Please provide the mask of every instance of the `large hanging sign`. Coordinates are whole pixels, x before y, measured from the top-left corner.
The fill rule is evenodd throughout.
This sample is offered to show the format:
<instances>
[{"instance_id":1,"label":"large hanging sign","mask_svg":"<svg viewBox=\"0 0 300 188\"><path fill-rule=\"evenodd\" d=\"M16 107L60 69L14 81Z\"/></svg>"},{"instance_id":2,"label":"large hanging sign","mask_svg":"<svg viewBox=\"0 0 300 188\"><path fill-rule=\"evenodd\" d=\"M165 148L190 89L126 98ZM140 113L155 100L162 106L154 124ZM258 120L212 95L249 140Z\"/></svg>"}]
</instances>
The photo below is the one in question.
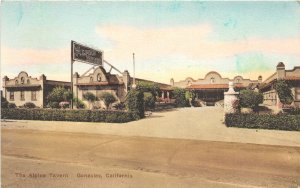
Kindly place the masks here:
<instances>
[{"instance_id":1,"label":"large hanging sign","mask_svg":"<svg viewBox=\"0 0 300 188\"><path fill-rule=\"evenodd\" d=\"M99 50L94 50L96 49L91 48L75 42L76 41L72 41L71 43L72 57L72 61L79 61L90 64L95 65L103 65L103 52Z\"/></svg>"}]
</instances>

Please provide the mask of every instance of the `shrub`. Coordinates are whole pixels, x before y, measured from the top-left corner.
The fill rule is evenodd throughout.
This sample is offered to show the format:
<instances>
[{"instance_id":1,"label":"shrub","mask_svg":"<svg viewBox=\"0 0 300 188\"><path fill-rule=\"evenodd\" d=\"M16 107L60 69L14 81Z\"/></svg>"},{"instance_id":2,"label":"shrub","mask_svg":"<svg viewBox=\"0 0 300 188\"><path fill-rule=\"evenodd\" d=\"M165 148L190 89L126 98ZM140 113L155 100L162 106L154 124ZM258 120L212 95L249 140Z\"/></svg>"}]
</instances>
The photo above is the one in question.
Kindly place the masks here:
<instances>
[{"instance_id":1,"label":"shrub","mask_svg":"<svg viewBox=\"0 0 300 188\"><path fill-rule=\"evenodd\" d=\"M11 109L13 108L17 108L16 107L15 103L8 103L8 106L7 107Z\"/></svg>"},{"instance_id":2,"label":"shrub","mask_svg":"<svg viewBox=\"0 0 300 188\"><path fill-rule=\"evenodd\" d=\"M1 96L1 108L8 108L8 104L10 103L6 100L7 99Z\"/></svg>"},{"instance_id":3,"label":"shrub","mask_svg":"<svg viewBox=\"0 0 300 188\"><path fill-rule=\"evenodd\" d=\"M119 102L121 103L117 103L113 105L113 108L117 110L125 110L126 106L125 106L124 102Z\"/></svg>"},{"instance_id":4,"label":"shrub","mask_svg":"<svg viewBox=\"0 0 300 188\"><path fill-rule=\"evenodd\" d=\"M25 109L26 108L34 108L37 106L33 103L31 102L27 102L23 105Z\"/></svg>"},{"instance_id":5,"label":"shrub","mask_svg":"<svg viewBox=\"0 0 300 188\"><path fill-rule=\"evenodd\" d=\"M175 88L173 92L174 94L175 100L175 104L176 102L177 107L184 107L189 106L189 103L187 99L186 101L185 90L181 88Z\"/></svg>"},{"instance_id":6,"label":"shrub","mask_svg":"<svg viewBox=\"0 0 300 188\"><path fill-rule=\"evenodd\" d=\"M48 107L55 109L61 108L60 107L58 102L51 102L47 104L50 106Z\"/></svg>"},{"instance_id":7,"label":"shrub","mask_svg":"<svg viewBox=\"0 0 300 188\"><path fill-rule=\"evenodd\" d=\"M88 100L89 104L89 109L91 104L93 105L93 104L97 99L97 98L94 94L90 92L87 92L83 94L83 98L87 100Z\"/></svg>"},{"instance_id":8,"label":"shrub","mask_svg":"<svg viewBox=\"0 0 300 188\"><path fill-rule=\"evenodd\" d=\"M102 94L101 92L100 99L103 100L107 110L108 108L109 110L109 106L117 100L114 95L108 92L103 92Z\"/></svg>"},{"instance_id":9,"label":"shrub","mask_svg":"<svg viewBox=\"0 0 300 188\"><path fill-rule=\"evenodd\" d=\"M278 114L277 115L271 114L240 114L236 113L238 114L226 114L225 117L225 122L226 126L230 127L251 128L271 129L282 130L296 131L300 131L300 115Z\"/></svg>"},{"instance_id":10,"label":"shrub","mask_svg":"<svg viewBox=\"0 0 300 188\"><path fill-rule=\"evenodd\" d=\"M84 109L85 107L85 103L84 105L83 101L79 100L81 99L75 98L73 100L74 106L78 109Z\"/></svg>"},{"instance_id":11,"label":"shrub","mask_svg":"<svg viewBox=\"0 0 300 188\"><path fill-rule=\"evenodd\" d=\"M252 110L257 111L258 109L259 103L260 105L263 101L263 95L260 93L256 92L252 90L243 90L241 91L240 92L239 99L239 103L240 107L249 108L254 109Z\"/></svg>"},{"instance_id":12,"label":"shrub","mask_svg":"<svg viewBox=\"0 0 300 188\"><path fill-rule=\"evenodd\" d=\"M276 91L279 97L280 102L285 105L287 104L291 104L293 101L293 97L291 89L287 81L280 79L282 80L278 80L274 85Z\"/></svg>"},{"instance_id":13,"label":"shrub","mask_svg":"<svg viewBox=\"0 0 300 188\"><path fill-rule=\"evenodd\" d=\"M144 96L143 92L135 89L133 89L128 92L125 103L128 110L128 111L133 113L134 119L139 119L144 117Z\"/></svg>"},{"instance_id":14,"label":"shrub","mask_svg":"<svg viewBox=\"0 0 300 188\"><path fill-rule=\"evenodd\" d=\"M133 113L124 111L113 111L91 110L76 110L54 109L28 109L22 108L24 109L1 109L1 118L10 119L31 120L35 120L58 121L66 121L89 122L111 122L122 123L132 121L134 120Z\"/></svg>"},{"instance_id":15,"label":"shrub","mask_svg":"<svg viewBox=\"0 0 300 188\"><path fill-rule=\"evenodd\" d=\"M155 96L152 96L154 95L150 92L144 92L144 101L145 109L147 110L151 110L155 109Z\"/></svg>"},{"instance_id":16,"label":"shrub","mask_svg":"<svg viewBox=\"0 0 300 188\"><path fill-rule=\"evenodd\" d=\"M300 108L298 107L294 108L291 108L289 112L288 113L292 115L300 115Z\"/></svg>"}]
</instances>

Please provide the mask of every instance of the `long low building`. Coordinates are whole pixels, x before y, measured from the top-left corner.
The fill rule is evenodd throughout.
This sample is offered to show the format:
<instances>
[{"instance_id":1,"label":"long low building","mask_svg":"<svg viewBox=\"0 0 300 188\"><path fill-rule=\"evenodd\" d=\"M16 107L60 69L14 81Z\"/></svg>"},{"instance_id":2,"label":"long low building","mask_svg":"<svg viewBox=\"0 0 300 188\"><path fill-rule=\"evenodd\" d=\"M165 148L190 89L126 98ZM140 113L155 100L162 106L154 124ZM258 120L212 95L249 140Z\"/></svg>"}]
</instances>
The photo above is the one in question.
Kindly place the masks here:
<instances>
[{"instance_id":1,"label":"long low building","mask_svg":"<svg viewBox=\"0 0 300 188\"><path fill-rule=\"evenodd\" d=\"M28 73L22 70L17 77L10 79L6 76L4 76L3 81L3 95L7 100L8 102L16 104L16 106L23 106L26 102L30 102L34 103L38 107L44 108L47 104L47 100L46 96L56 87L60 86L68 89L72 88L70 82L57 81L51 80L47 80L46 76L43 74L38 78L34 78L28 75Z\"/></svg>"},{"instance_id":2,"label":"long low building","mask_svg":"<svg viewBox=\"0 0 300 188\"><path fill-rule=\"evenodd\" d=\"M3 81L3 90L2 94L8 101L8 102L16 104L16 106L22 106L28 102L32 102L38 107L44 108L48 105L47 97L52 90L56 87L63 87L69 90L71 89L71 82L56 81L52 80L48 80L44 74L37 78L30 77L27 72L21 71L17 77L10 79L6 76L4 76ZM128 71L125 70L122 75L112 74L109 72L107 72L101 65L93 70L93 72L87 75L80 75L76 72L73 76L73 88L74 98L77 98L81 100L88 106L88 101L83 97L85 93L89 92L93 93L96 97L100 97L101 93L108 92L114 95L119 102L124 101L127 93L132 87L133 83L133 79L130 75ZM162 92L162 98L169 98L171 89L171 86L166 84L156 82L138 78L135 78L136 83L143 81L143 82L156 83L159 87ZM95 102L94 107L99 108L103 108L105 107L104 103L100 100Z\"/></svg>"},{"instance_id":3,"label":"long low building","mask_svg":"<svg viewBox=\"0 0 300 188\"><path fill-rule=\"evenodd\" d=\"M262 82L262 76L258 76L257 80L246 79L241 76L236 76L232 79L228 78L223 78L218 72L212 71L208 73L202 78L196 80L190 77L176 83L173 78L170 80L170 84L165 84L138 78L135 79L136 83L141 82L156 83L159 87L161 91L159 97L168 101L173 97L172 91L177 87L192 91L196 94L196 99L203 103L205 105L214 105L219 102L221 103L224 98L224 94L228 89L229 82L233 82L235 86L235 90L239 91L243 89L256 89L263 93L264 97L264 104L267 105L276 107L280 109L281 105L274 87L275 80L283 79L288 80L292 87L292 91L294 99L292 105L296 106L300 106L300 67L295 67L291 70L285 70L285 66L281 61L277 66L275 73ZM33 78L23 71L22 70L17 77L10 79L6 76L3 79L3 95L9 102L14 103L18 106L22 106L27 102L31 102L40 107L45 107L47 104L47 95L56 87L61 86L67 89L71 89L71 83L59 81L47 80L45 75L42 75L38 78ZM73 87L74 97L79 99L88 105L88 101L85 100L83 96L85 92L90 92L99 97L102 92L108 92L112 94L120 101L124 101L127 93L132 87L134 80L126 69L121 75L108 73L103 67L100 66L95 68L92 73L85 75L80 75L76 72L73 76ZM96 105L100 108L104 107L103 102L97 100Z\"/></svg>"},{"instance_id":4,"label":"long low building","mask_svg":"<svg viewBox=\"0 0 300 188\"><path fill-rule=\"evenodd\" d=\"M253 89L258 87L258 85L262 82L262 78L260 75L257 80L244 79L242 76L236 76L232 79L227 78L223 78L219 73L215 71L210 71L212 72L207 73L203 79L199 79L195 80L193 78L189 77L184 80L176 82L175 82L173 78L170 80L170 84L174 87L184 88L185 89L190 90L195 92L196 96L196 100L198 100L202 101L204 105L208 104L210 105L214 105L219 102L221 102L224 98L224 92L226 92L229 88L229 82L233 82L235 87L236 92L237 91L248 88Z\"/></svg>"}]
</instances>

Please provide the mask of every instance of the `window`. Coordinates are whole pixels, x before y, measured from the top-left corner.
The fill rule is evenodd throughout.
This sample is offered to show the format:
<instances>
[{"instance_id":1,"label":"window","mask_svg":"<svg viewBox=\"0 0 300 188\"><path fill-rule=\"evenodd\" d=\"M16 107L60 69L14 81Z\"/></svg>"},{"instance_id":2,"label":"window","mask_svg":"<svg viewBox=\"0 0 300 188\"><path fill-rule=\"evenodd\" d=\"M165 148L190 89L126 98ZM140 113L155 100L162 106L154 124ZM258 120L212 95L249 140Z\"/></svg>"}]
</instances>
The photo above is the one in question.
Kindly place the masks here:
<instances>
[{"instance_id":1,"label":"window","mask_svg":"<svg viewBox=\"0 0 300 188\"><path fill-rule=\"evenodd\" d=\"M240 83L240 79L238 79L237 78L236 83Z\"/></svg>"},{"instance_id":2,"label":"window","mask_svg":"<svg viewBox=\"0 0 300 188\"><path fill-rule=\"evenodd\" d=\"M36 91L31 91L31 99L32 101L36 101L37 100L36 95Z\"/></svg>"},{"instance_id":3,"label":"window","mask_svg":"<svg viewBox=\"0 0 300 188\"><path fill-rule=\"evenodd\" d=\"M21 84L24 84L25 82L25 81L24 77L21 77Z\"/></svg>"},{"instance_id":4,"label":"window","mask_svg":"<svg viewBox=\"0 0 300 188\"><path fill-rule=\"evenodd\" d=\"M27 80L27 84L30 84L30 80L28 78Z\"/></svg>"},{"instance_id":5,"label":"window","mask_svg":"<svg viewBox=\"0 0 300 188\"><path fill-rule=\"evenodd\" d=\"M20 91L20 98L23 102L25 99L25 91Z\"/></svg>"},{"instance_id":6,"label":"window","mask_svg":"<svg viewBox=\"0 0 300 188\"><path fill-rule=\"evenodd\" d=\"M101 81L101 74L98 74L97 77L97 81Z\"/></svg>"},{"instance_id":7,"label":"window","mask_svg":"<svg viewBox=\"0 0 300 188\"><path fill-rule=\"evenodd\" d=\"M10 93L10 100L13 101L14 99L14 92L12 90Z\"/></svg>"},{"instance_id":8,"label":"window","mask_svg":"<svg viewBox=\"0 0 300 188\"><path fill-rule=\"evenodd\" d=\"M18 80L15 80L15 84L18 84Z\"/></svg>"},{"instance_id":9,"label":"window","mask_svg":"<svg viewBox=\"0 0 300 188\"><path fill-rule=\"evenodd\" d=\"M97 81L99 81L100 83L101 79L101 75L100 72L97 76Z\"/></svg>"},{"instance_id":10,"label":"window","mask_svg":"<svg viewBox=\"0 0 300 188\"><path fill-rule=\"evenodd\" d=\"M90 82L93 82L93 77L90 77Z\"/></svg>"},{"instance_id":11,"label":"window","mask_svg":"<svg viewBox=\"0 0 300 188\"><path fill-rule=\"evenodd\" d=\"M210 79L211 83L215 83L215 78L212 78Z\"/></svg>"}]
</instances>

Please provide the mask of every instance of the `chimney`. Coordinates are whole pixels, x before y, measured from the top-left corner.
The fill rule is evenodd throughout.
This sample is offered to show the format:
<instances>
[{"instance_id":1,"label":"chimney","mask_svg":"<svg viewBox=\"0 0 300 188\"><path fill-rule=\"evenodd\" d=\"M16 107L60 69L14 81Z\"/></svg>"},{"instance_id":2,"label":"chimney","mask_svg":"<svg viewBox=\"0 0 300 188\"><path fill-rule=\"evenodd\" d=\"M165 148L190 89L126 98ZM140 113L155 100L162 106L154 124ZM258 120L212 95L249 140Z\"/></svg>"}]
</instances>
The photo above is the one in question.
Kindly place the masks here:
<instances>
[{"instance_id":1,"label":"chimney","mask_svg":"<svg viewBox=\"0 0 300 188\"><path fill-rule=\"evenodd\" d=\"M125 91L128 92L128 88L130 83L130 76L128 70L126 70L122 73L123 79L123 81L125 85Z\"/></svg>"},{"instance_id":2,"label":"chimney","mask_svg":"<svg viewBox=\"0 0 300 188\"><path fill-rule=\"evenodd\" d=\"M170 85L173 86L174 86L174 79L172 77L170 80Z\"/></svg>"},{"instance_id":3,"label":"chimney","mask_svg":"<svg viewBox=\"0 0 300 188\"><path fill-rule=\"evenodd\" d=\"M258 78L258 83L262 83L262 77L261 74Z\"/></svg>"},{"instance_id":4,"label":"chimney","mask_svg":"<svg viewBox=\"0 0 300 188\"><path fill-rule=\"evenodd\" d=\"M279 62L276 68L277 70L277 78L280 79L284 79L286 75L285 70L285 66L283 62Z\"/></svg>"},{"instance_id":5,"label":"chimney","mask_svg":"<svg viewBox=\"0 0 300 188\"><path fill-rule=\"evenodd\" d=\"M40 81L41 80L45 81L46 79L46 77L43 73L40 77Z\"/></svg>"}]
</instances>

